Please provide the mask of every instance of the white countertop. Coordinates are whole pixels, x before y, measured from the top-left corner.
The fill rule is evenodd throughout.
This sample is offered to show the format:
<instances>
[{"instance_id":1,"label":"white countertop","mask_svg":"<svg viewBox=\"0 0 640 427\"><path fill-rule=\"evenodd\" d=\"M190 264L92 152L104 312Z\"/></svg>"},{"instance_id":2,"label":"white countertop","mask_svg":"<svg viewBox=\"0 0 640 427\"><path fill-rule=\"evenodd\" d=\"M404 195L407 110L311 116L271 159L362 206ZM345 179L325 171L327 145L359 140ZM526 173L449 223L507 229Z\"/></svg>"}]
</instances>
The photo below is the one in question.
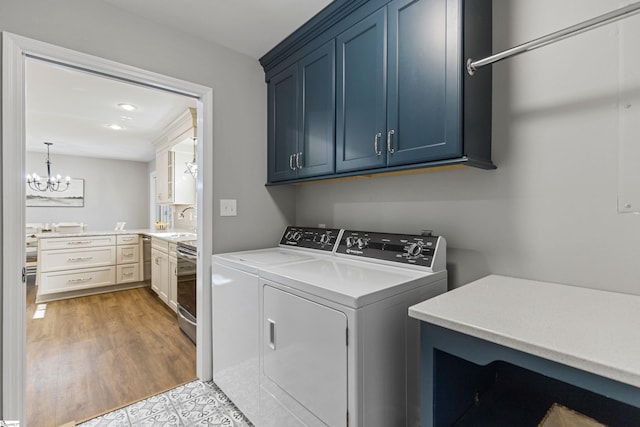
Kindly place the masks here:
<instances>
[{"instance_id":1,"label":"white countertop","mask_svg":"<svg viewBox=\"0 0 640 427\"><path fill-rule=\"evenodd\" d=\"M176 242L186 240L195 240L197 235L195 233L183 230L167 230L137 229L130 229L132 230L114 231L90 231L65 233L53 232L35 233L34 236L40 239L49 238L74 237L95 236L121 235L130 234L142 234L163 239L172 242Z\"/></svg>"},{"instance_id":2,"label":"white countertop","mask_svg":"<svg viewBox=\"0 0 640 427\"><path fill-rule=\"evenodd\" d=\"M640 388L640 296L631 295L495 275L491 275L423 302L409 308L409 315L417 319L586 371Z\"/></svg>"}]
</instances>

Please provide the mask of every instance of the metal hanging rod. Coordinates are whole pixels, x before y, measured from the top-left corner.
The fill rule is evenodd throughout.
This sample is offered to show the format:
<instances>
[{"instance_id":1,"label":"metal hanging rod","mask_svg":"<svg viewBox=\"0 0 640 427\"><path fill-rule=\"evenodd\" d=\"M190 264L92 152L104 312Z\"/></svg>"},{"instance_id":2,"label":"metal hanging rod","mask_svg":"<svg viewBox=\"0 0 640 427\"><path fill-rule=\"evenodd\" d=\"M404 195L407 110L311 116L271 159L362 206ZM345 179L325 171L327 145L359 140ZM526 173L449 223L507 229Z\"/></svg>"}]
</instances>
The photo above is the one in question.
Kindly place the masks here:
<instances>
[{"instance_id":1,"label":"metal hanging rod","mask_svg":"<svg viewBox=\"0 0 640 427\"><path fill-rule=\"evenodd\" d=\"M638 13L640 13L640 1L629 5L561 30L549 34L512 48L503 51L480 60L475 60L470 57L467 61L467 71L469 75L473 75L478 69L491 64L556 42L601 26L620 20Z\"/></svg>"}]
</instances>

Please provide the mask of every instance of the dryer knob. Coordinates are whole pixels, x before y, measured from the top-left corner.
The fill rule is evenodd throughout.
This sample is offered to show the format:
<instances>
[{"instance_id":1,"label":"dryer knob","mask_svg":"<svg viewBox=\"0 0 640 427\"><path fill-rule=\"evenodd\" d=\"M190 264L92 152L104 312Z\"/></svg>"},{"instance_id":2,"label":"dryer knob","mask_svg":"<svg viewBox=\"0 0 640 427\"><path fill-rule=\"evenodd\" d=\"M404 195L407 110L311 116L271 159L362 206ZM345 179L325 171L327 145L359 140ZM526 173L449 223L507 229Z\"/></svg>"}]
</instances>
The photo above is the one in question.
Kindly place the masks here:
<instances>
[{"instance_id":1,"label":"dryer knob","mask_svg":"<svg viewBox=\"0 0 640 427\"><path fill-rule=\"evenodd\" d=\"M407 252L408 256L415 257L419 256L422 252L423 245L420 243L411 243L407 249Z\"/></svg>"},{"instance_id":2,"label":"dryer knob","mask_svg":"<svg viewBox=\"0 0 640 427\"><path fill-rule=\"evenodd\" d=\"M353 247L356 242L356 239L353 237L350 236L346 238L346 244L347 248Z\"/></svg>"},{"instance_id":3,"label":"dryer knob","mask_svg":"<svg viewBox=\"0 0 640 427\"><path fill-rule=\"evenodd\" d=\"M293 238L295 241L299 241L301 239L302 235L302 233L298 231L293 234Z\"/></svg>"}]
</instances>

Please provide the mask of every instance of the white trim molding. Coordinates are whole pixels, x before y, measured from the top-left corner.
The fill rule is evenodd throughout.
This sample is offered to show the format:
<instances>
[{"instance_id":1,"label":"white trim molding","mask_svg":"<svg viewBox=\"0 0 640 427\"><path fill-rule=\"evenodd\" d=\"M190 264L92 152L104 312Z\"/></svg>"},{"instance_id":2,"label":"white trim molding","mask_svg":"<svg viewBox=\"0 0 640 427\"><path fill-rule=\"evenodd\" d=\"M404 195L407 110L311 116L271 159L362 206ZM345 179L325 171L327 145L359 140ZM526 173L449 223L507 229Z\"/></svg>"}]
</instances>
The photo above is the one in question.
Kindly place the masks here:
<instances>
[{"instance_id":1,"label":"white trim molding","mask_svg":"<svg viewBox=\"0 0 640 427\"><path fill-rule=\"evenodd\" d=\"M198 156L200 165L197 183L198 248L199 252L198 272L198 320L197 375L201 380L212 379L211 334L211 304L205 304L211 297L211 278L209 273L211 263L213 227L213 212L213 110L213 92L210 88L31 39L2 31L2 103L0 140L2 157L1 207L2 221L0 236L2 240L0 271L2 282L0 290L2 309L1 321L2 329L2 377L0 419L20 420L23 426L26 420L25 387L26 325L26 289L22 281L22 268L24 264L25 216L25 116L24 95L25 91L24 62L26 57L49 61L90 72L189 96L197 99L198 141Z\"/></svg>"}]
</instances>

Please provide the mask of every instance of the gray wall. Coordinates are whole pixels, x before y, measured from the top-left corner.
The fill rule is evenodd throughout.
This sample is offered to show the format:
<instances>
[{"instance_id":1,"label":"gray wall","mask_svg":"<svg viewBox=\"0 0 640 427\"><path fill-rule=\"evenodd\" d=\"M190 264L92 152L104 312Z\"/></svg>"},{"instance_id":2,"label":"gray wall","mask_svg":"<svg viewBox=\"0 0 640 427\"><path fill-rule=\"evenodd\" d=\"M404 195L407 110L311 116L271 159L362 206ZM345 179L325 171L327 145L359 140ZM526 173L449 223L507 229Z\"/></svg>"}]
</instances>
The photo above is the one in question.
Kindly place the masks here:
<instances>
[{"instance_id":1,"label":"gray wall","mask_svg":"<svg viewBox=\"0 0 640 427\"><path fill-rule=\"evenodd\" d=\"M213 243L215 252L274 245L286 223L295 221L294 193L291 188L265 189L264 184L266 177L266 87L263 73L257 60L225 48L196 39L129 14L98 0L64 0L53 2L42 0L3 0L0 4L0 30L6 31L87 53L213 88L214 183L205 183L204 191L213 191L216 206L220 198L234 198L238 200L238 216L221 218L217 208L214 218L203 218L213 222L214 230Z\"/></svg>"},{"instance_id":2,"label":"gray wall","mask_svg":"<svg viewBox=\"0 0 640 427\"><path fill-rule=\"evenodd\" d=\"M445 236L451 249L448 254L451 287L459 286L489 273L508 275L636 294L640 294L640 216L617 214L617 125L618 41L616 25L611 25L495 65L493 69L493 157L498 169L494 171L468 169L310 185L297 188L296 209L298 224L319 224L359 229L414 233L426 228ZM505 49L619 7L618 0L494 0L494 51Z\"/></svg>"},{"instance_id":3,"label":"gray wall","mask_svg":"<svg viewBox=\"0 0 640 427\"><path fill-rule=\"evenodd\" d=\"M46 223L69 222L82 222L88 225L88 231L104 231L114 229L116 222L125 220L127 229L148 228L149 207L147 163L60 155L51 153L52 173L84 179L85 193L84 207L26 207L26 222ZM45 153L26 152L26 168L28 172L35 172L42 176L46 174Z\"/></svg>"}]
</instances>

